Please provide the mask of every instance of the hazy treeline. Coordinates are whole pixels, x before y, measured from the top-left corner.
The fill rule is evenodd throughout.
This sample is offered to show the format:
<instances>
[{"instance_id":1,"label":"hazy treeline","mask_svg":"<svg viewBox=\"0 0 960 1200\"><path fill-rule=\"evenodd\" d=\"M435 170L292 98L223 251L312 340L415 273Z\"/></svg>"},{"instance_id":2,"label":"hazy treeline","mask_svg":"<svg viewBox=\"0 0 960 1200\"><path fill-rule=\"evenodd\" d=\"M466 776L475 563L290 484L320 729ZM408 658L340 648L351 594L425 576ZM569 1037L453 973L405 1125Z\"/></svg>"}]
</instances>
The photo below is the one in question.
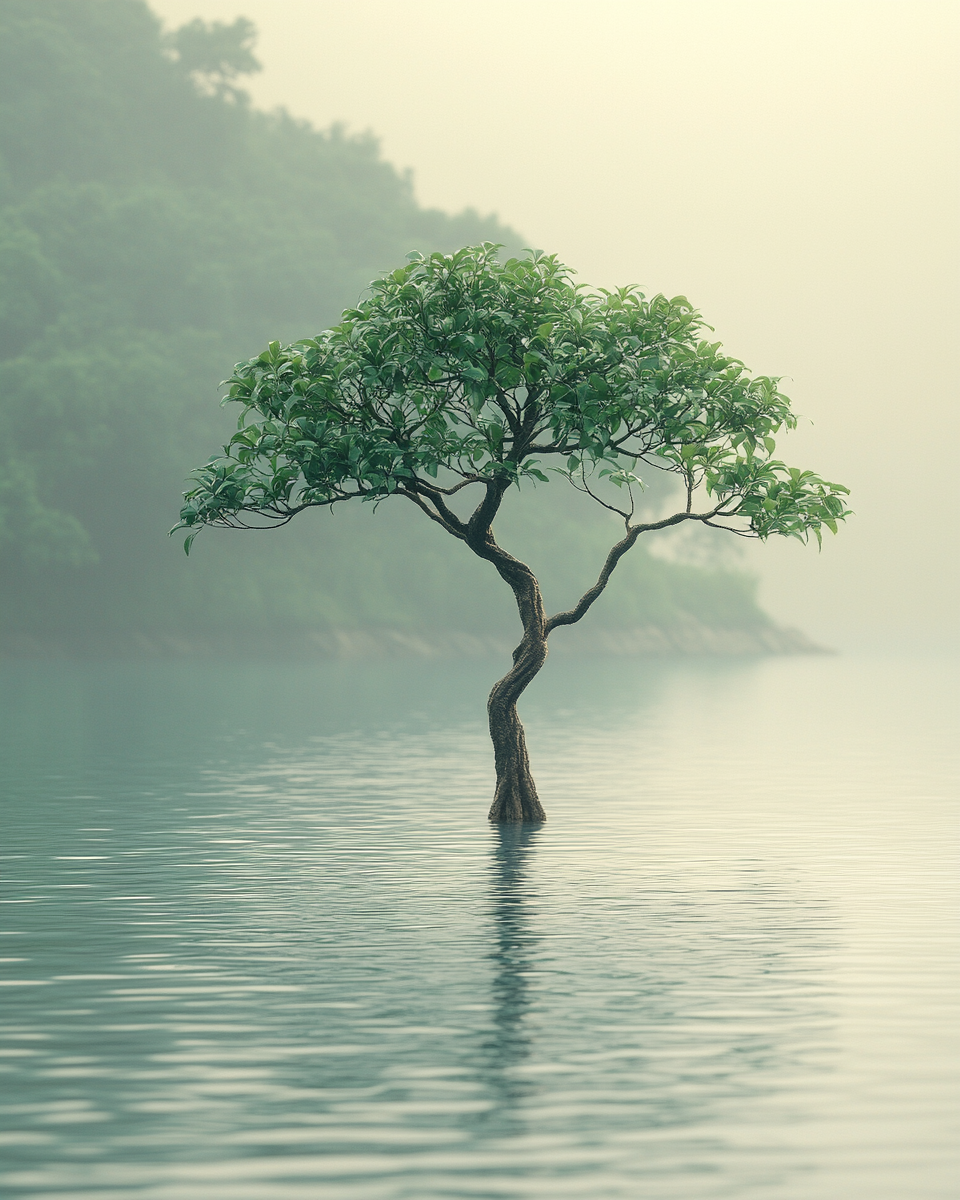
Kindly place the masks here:
<instances>
[{"instance_id":1,"label":"hazy treeline","mask_svg":"<svg viewBox=\"0 0 960 1200\"><path fill-rule=\"evenodd\" d=\"M331 324L374 275L403 261L405 254L495 239L514 252L522 246L515 233L470 211L454 217L417 206L408 179L382 160L375 140L255 111L236 87L236 77L253 64L244 32L192 26L188 37L164 38L158 21L140 0L0 0L0 548L6 634L54 638L134 631L201 636L219 630L254 639L266 631L373 625L494 631L512 624L512 598L497 577L398 500L358 513L307 514L275 534L206 535L188 560L165 532L174 523L185 475L228 437L236 415L217 406L217 385L238 358L252 356L271 338L294 339ZM748 579L731 572L663 563L637 548L595 616L601 624L671 624L687 613L708 624L742 629L764 625ZM590 580L615 529L560 484L539 489L524 517L515 504L507 535L543 572L548 604L567 604Z\"/></svg>"}]
</instances>

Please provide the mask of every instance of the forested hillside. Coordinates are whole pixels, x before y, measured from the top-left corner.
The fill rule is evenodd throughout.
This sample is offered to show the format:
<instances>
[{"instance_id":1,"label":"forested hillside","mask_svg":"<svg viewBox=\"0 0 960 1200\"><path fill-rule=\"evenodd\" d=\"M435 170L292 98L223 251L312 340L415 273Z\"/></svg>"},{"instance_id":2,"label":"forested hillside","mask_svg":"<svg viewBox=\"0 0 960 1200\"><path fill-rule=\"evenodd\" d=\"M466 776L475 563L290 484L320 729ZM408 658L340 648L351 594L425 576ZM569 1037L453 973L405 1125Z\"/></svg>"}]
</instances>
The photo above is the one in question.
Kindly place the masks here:
<instances>
[{"instance_id":1,"label":"forested hillside","mask_svg":"<svg viewBox=\"0 0 960 1200\"><path fill-rule=\"evenodd\" d=\"M218 407L217 388L236 360L256 353L269 340L305 337L333 322L373 276L402 262L410 250L432 251L490 239L520 249L518 235L470 211L454 217L417 206L408 179L381 159L376 141L253 110L237 85L255 65L251 28L192 25L170 38L140 0L0 0L0 551L4 634L7 644L134 645L130 638L200 640L215 635L252 648L278 633L374 627L502 632L512 627L511 598L497 578L413 511L308 514L278 533L209 536L189 560L165 532L175 522L185 475L229 435L235 415ZM750 581L734 573L663 563L638 549L595 614L598 624L764 631L770 624L756 607ZM558 518L537 494L528 516L508 515L511 536L543 572L548 604L568 603L591 580L612 530L551 486L563 509Z\"/></svg>"}]
</instances>

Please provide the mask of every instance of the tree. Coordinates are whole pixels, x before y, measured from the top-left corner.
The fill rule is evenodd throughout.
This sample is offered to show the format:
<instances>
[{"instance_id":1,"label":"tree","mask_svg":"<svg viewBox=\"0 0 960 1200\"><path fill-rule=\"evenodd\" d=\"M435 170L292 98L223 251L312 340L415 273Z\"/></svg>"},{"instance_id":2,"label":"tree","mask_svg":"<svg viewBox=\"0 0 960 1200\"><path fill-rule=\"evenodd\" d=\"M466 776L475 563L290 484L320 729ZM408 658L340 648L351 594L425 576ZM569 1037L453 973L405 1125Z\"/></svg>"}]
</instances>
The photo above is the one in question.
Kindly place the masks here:
<instances>
[{"instance_id":1,"label":"tree","mask_svg":"<svg viewBox=\"0 0 960 1200\"><path fill-rule=\"evenodd\" d=\"M239 76L251 74L262 70L262 65L252 53L256 38L256 28L248 18L239 17L230 25L218 21L208 24L200 19L195 19L169 34L165 40L177 63L192 79L201 92L237 102L246 95L234 86L234 80Z\"/></svg>"},{"instance_id":2,"label":"tree","mask_svg":"<svg viewBox=\"0 0 960 1200\"><path fill-rule=\"evenodd\" d=\"M220 456L198 470L181 512L186 552L203 525L246 528L285 523L307 508L400 497L493 567L513 591L523 629L509 672L493 686L488 702L489 728L495 751L496 785L491 821L543 821L516 701L544 664L552 631L579 621L602 593L619 561L645 532L695 522L745 537L817 537L847 516L846 488L773 459L776 433L797 423L774 378L750 376L743 365L700 336L705 323L684 297L647 299L635 287L589 293L555 257L536 253L500 264L496 245L485 243L450 255L410 256L409 264L372 283L369 296L329 331L286 347L275 341L256 358L237 365L226 398L242 406L238 430ZM537 580L529 567L498 544L492 527L508 489L550 481L548 470L623 519L624 535L610 550L596 580L572 609L547 616ZM682 508L653 522L635 520L640 470L672 472L682 486ZM462 496L472 496L470 512L461 511Z\"/></svg>"}]
</instances>

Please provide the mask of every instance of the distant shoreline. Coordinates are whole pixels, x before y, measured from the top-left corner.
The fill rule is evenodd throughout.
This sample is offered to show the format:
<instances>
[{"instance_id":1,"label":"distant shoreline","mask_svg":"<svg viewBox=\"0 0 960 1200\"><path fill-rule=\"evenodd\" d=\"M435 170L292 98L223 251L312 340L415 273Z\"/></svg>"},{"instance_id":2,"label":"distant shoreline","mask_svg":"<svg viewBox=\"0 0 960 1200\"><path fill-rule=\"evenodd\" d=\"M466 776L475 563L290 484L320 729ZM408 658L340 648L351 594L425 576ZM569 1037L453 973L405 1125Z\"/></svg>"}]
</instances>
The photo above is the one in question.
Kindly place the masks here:
<instances>
[{"instance_id":1,"label":"distant shoreline","mask_svg":"<svg viewBox=\"0 0 960 1200\"><path fill-rule=\"evenodd\" d=\"M516 639L502 635L450 630L434 631L388 627L370 628L331 627L324 629L261 632L246 630L204 634L134 631L99 631L40 634L27 632L0 634L0 659L78 659L125 658L134 659L299 658L314 660L429 659L508 659ZM634 657L701 656L721 657L750 656L821 655L836 652L815 643L799 630L768 625L753 629L712 628L690 618L667 627L649 625L618 629L584 627L559 630L550 639L550 653L566 656L624 655Z\"/></svg>"}]
</instances>

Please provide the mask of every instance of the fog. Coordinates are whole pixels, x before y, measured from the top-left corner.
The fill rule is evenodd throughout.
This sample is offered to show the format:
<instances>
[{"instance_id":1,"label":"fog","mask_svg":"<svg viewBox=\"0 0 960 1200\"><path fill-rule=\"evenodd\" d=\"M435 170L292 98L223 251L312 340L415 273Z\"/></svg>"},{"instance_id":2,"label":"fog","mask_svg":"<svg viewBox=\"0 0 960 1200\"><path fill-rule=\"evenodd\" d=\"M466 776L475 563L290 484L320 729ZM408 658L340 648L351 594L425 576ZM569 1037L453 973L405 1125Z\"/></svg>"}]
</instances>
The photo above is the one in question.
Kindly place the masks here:
<instances>
[{"instance_id":1,"label":"fog","mask_svg":"<svg viewBox=\"0 0 960 1200\"><path fill-rule=\"evenodd\" d=\"M956 1190L956 980L957 621L954 503L958 10L940 0L582 0L0 0L0 769L10 948L0 992L0 1051L7 1076L0 1195L363 1200L490 1197L944 1200ZM436 523L391 491L413 462L465 517L472 494L442 487L443 453L469 482L467 419L502 462L505 442L483 415L487 373L462 347L492 349L489 375L539 420L537 344L582 392L549 386L558 431L592 454L605 391L582 347L566 286L528 305L519 270L472 261L508 300L415 291L436 263L385 276L394 297L291 354L411 250L448 252L487 241L555 252L587 283L688 296L751 373L779 375L803 421L776 454L850 487L855 514L822 546L728 538L693 522L641 538L597 596L629 534L603 500L631 477L595 475L586 491L521 474L497 514L497 546L449 516ZM638 354L636 393L676 448L704 436L670 401L687 384L677 319L653 314L673 340L669 373ZM794 508L747 512L756 529L834 521L833 494L806 501L795 478ZM645 524L683 493L652 461L635 514ZM269 535L209 529L249 514L283 517L314 507ZM443 390L464 419L442 438L424 397ZM747 405L733 372L706 381L711 405ZM536 586L498 545L531 565L552 619L540 623ZM383 337L420 315L423 340Z\"/></svg>"},{"instance_id":2,"label":"fog","mask_svg":"<svg viewBox=\"0 0 960 1200\"><path fill-rule=\"evenodd\" d=\"M419 202L454 212L468 206L497 214L533 245L558 253L590 284L640 283L649 291L689 295L729 348L754 370L785 376L797 411L807 419L781 448L787 458L850 485L856 517L818 553L794 543L751 546L745 561L762 576L761 597L774 616L834 645L942 645L956 638L956 549L952 470L958 431L954 372L957 306L957 9L953 3L844 0L789 2L600 0L451 3L440 0L326 0L158 0L151 6L172 27L192 18L255 20L264 70L248 84L257 106L279 106L324 127L337 120L380 137L386 159L413 172Z\"/></svg>"}]
</instances>

